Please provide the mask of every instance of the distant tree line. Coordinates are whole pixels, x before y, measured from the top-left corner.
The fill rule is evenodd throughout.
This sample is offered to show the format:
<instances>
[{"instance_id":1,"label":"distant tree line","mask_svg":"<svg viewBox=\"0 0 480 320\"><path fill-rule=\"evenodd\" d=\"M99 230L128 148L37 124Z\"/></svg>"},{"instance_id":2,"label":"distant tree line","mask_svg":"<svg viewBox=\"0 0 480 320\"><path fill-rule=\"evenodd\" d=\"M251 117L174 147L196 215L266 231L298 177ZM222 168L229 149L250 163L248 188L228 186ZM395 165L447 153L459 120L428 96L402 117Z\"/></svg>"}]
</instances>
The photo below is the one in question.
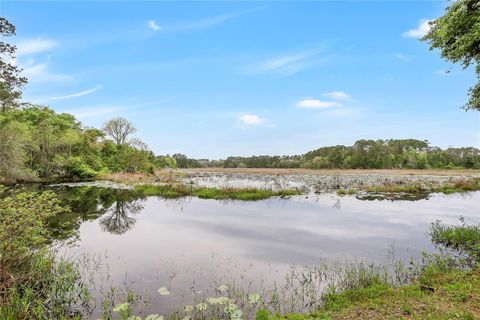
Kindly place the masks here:
<instances>
[{"instance_id":1,"label":"distant tree line","mask_svg":"<svg viewBox=\"0 0 480 320\"><path fill-rule=\"evenodd\" d=\"M301 155L287 156L262 156L240 157L228 157L221 165L226 168L298 168L321 169L335 168L344 169L383 169L404 168L415 169L438 168L473 168L480 169L480 150L472 147L442 149L431 145L426 141L411 139L389 140L359 140L352 146L340 145L320 148Z\"/></svg>"}]
</instances>

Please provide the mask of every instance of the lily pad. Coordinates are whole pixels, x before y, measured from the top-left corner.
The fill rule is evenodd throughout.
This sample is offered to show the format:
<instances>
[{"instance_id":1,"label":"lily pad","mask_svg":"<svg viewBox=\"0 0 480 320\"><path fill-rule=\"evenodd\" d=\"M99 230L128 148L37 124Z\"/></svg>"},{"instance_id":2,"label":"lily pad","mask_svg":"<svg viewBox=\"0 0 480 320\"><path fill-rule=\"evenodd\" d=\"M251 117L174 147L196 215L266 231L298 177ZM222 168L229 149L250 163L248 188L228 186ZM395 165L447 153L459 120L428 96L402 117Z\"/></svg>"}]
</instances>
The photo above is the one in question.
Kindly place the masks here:
<instances>
[{"instance_id":1,"label":"lily pad","mask_svg":"<svg viewBox=\"0 0 480 320\"><path fill-rule=\"evenodd\" d=\"M233 302L232 301L232 300L227 297L221 297L213 298L215 297L210 297L206 299L209 304L216 305L216 304L221 305L225 305Z\"/></svg>"},{"instance_id":2,"label":"lily pad","mask_svg":"<svg viewBox=\"0 0 480 320\"><path fill-rule=\"evenodd\" d=\"M184 311L188 313L192 312L195 308L193 305L187 305L184 307Z\"/></svg>"},{"instance_id":3,"label":"lily pad","mask_svg":"<svg viewBox=\"0 0 480 320\"><path fill-rule=\"evenodd\" d=\"M165 296L170 295L170 291L165 287L162 287L158 289L158 293L163 296Z\"/></svg>"},{"instance_id":4,"label":"lily pad","mask_svg":"<svg viewBox=\"0 0 480 320\"><path fill-rule=\"evenodd\" d=\"M256 304L260 299L261 298L259 294L255 293L253 293L248 296L248 302L252 304Z\"/></svg>"},{"instance_id":5,"label":"lily pad","mask_svg":"<svg viewBox=\"0 0 480 320\"><path fill-rule=\"evenodd\" d=\"M128 311L128 310L130 306L131 305L127 302L125 303L124 303L117 305L113 308L113 311L118 313L119 312L124 312Z\"/></svg>"},{"instance_id":6,"label":"lily pad","mask_svg":"<svg viewBox=\"0 0 480 320\"><path fill-rule=\"evenodd\" d=\"M227 284L223 284L221 285L216 289L221 292L225 292L228 291L229 287Z\"/></svg>"},{"instance_id":7,"label":"lily pad","mask_svg":"<svg viewBox=\"0 0 480 320\"><path fill-rule=\"evenodd\" d=\"M201 303L197 304L195 308L200 311L204 311L208 309L208 305L205 303Z\"/></svg>"}]
</instances>

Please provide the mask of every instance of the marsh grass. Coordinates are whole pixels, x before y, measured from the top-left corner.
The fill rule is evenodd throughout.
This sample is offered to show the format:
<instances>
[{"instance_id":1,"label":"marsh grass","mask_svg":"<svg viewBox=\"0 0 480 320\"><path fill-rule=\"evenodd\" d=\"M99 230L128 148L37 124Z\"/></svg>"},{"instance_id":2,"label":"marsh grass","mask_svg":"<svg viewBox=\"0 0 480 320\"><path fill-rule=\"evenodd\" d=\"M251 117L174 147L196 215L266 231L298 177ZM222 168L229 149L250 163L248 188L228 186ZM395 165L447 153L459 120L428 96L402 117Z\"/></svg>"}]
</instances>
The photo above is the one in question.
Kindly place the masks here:
<instances>
[{"instance_id":1,"label":"marsh grass","mask_svg":"<svg viewBox=\"0 0 480 320\"><path fill-rule=\"evenodd\" d=\"M476 178L471 179L460 179L437 186L430 185L417 183L418 184L406 185L402 184L388 183L381 186L369 187L365 191L370 192L376 193L378 192L391 193L410 193L414 194L435 193L440 193L449 194L459 192L477 191L480 190L480 179Z\"/></svg>"},{"instance_id":2,"label":"marsh grass","mask_svg":"<svg viewBox=\"0 0 480 320\"><path fill-rule=\"evenodd\" d=\"M433 243L440 247L440 249L449 250L450 253L455 254L460 258L467 259L466 263L473 264L480 264L480 225L467 225L461 217L459 225L445 225L438 221L434 222L432 225L430 234Z\"/></svg>"},{"instance_id":3,"label":"marsh grass","mask_svg":"<svg viewBox=\"0 0 480 320\"><path fill-rule=\"evenodd\" d=\"M135 186L135 190L140 192L146 196L158 196L166 198L177 198L191 196L204 199L227 200L237 200L250 201L261 200L273 197L286 197L300 194L301 192L298 190L291 189L275 191L267 189L263 189L249 188L245 189L231 188L215 188L197 187L190 185L186 186L181 184L165 184L161 185L139 185Z\"/></svg>"}]
</instances>

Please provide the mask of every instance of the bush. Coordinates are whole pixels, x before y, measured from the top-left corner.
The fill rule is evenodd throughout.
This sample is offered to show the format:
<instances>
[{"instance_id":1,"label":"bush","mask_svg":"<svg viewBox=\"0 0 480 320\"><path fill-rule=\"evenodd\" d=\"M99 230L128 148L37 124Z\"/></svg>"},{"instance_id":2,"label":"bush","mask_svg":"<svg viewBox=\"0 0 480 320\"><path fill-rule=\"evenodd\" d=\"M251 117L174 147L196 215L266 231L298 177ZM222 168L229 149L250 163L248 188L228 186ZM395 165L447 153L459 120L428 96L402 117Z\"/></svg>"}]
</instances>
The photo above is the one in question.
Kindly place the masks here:
<instances>
[{"instance_id":1,"label":"bush","mask_svg":"<svg viewBox=\"0 0 480 320\"><path fill-rule=\"evenodd\" d=\"M86 179L95 178L99 173L88 165L84 160L84 159L78 156L71 156L66 158L62 157L56 157L55 161L62 171L64 176L69 177L77 177L82 179Z\"/></svg>"},{"instance_id":2,"label":"bush","mask_svg":"<svg viewBox=\"0 0 480 320\"><path fill-rule=\"evenodd\" d=\"M5 195L0 201L0 319L67 319L80 318L80 309L88 304L89 296L80 279L80 274L75 264L68 261L57 261L54 254L48 247L50 240L49 233L46 227L47 219L53 216L66 213L67 209L61 207L59 201L53 192L34 193L30 192L23 192L15 194Z\"/></svg>"}]
</instances>

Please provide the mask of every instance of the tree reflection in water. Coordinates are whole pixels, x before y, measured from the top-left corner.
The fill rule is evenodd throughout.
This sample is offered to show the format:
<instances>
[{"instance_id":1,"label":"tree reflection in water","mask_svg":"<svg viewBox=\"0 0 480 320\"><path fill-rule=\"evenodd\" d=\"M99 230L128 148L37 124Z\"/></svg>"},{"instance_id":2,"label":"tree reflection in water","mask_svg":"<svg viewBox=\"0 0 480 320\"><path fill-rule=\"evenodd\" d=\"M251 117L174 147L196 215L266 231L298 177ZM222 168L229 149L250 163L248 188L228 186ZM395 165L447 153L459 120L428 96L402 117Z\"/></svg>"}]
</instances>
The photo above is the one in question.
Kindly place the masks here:
<instances>
[{"instance_id":1,"label":"tree reflection in water","mask_svg":"<svg viewBox=\"0 0 480 320\"><path fill-rule=\"evenodd\" d=\"M120 235L131 229L135 225L136 219L130 215L136 215L143 210L144 206L138 201L127 201L118 199L114 205L108 209L106 214L100 219L100 224L103 230L111 233Z\"/></svg>"}]
</instances>

